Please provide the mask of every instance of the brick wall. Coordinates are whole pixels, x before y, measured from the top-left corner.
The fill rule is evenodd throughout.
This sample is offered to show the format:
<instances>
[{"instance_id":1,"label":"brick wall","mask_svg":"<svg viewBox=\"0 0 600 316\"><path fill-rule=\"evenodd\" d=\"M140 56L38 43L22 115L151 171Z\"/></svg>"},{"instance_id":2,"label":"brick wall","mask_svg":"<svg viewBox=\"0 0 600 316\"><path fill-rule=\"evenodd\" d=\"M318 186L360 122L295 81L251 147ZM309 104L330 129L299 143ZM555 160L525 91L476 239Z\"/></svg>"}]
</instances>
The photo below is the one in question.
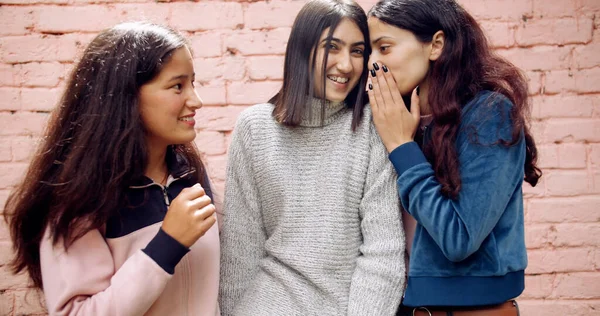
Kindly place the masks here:
<instances>
[{"instance_id":1,"label":"brick wall","mask_svg":"<svg viewBox=\"0 0 600 316\"><path fill-rule=\"evenodd\" d=\"M146 19L171 25L187 35L194 51L199 92L206 106L197 113L198 145L205 155L211 176L220 194L223 190L228 140L238 114L249 105L267 100L280 86L285 45L292 21L304 1L221 1L81 0L0 0L0 206L4 204L10 189L22 176L45 123L64 86L66 76L81 50L97 32L121 21ZM530 81L534 122L533 127L541 156L540 164L546 174L537 188L526 187L526 237L529 255L525 293L520 298L523 315L591 315L600 311L600 97L600 0L461 0L462 4L481 22L498 52L526 71ZM38 293L28 288L24 276L12 276L5 267L11 253L8 233L3 220L0 225L0 315L44 315L43 303L39 304ZM367 9L376 1L362 0L361 4Z\"/></svg>"}]
</instances>

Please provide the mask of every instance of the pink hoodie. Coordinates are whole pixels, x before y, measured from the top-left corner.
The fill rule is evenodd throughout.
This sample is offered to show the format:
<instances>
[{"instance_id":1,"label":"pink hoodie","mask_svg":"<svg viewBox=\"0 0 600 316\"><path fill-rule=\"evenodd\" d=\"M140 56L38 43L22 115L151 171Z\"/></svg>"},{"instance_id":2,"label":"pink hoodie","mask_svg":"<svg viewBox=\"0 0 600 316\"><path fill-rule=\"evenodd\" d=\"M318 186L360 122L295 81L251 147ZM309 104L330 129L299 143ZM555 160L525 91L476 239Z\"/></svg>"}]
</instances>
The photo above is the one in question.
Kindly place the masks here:
<instances>
[{"instance_id":1,"label":"pink hoodie","mask_svg":"<svg viewBox=\"0 0 600 316\"><path fill-rule=\"evenodd\" d=\"M192 246L190 250L177 265L173 275L169 274L142 250L157 234L163 222L158 222L118 238L107 239L97 230L92 230L74 242L65 253L61 240L53 247L47 231L40 247L41 269L46 303L50 315L108 315L112 316L129 315L220 315L217 301L219 276L219 239L218 228L216 224Z\"/></svg>"}]
</instances>

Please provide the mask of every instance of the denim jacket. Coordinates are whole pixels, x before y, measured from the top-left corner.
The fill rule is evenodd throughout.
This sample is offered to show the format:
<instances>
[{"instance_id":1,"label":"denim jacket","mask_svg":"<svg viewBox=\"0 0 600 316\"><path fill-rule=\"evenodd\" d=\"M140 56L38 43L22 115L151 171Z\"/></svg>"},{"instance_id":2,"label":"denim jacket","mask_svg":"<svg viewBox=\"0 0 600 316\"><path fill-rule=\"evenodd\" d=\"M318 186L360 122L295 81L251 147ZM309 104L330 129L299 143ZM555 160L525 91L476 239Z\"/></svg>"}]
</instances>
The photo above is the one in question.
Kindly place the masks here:
<instances>
[{"instance_id":1,"label":"denim jacket","mask_svg":"<svg viewBox=\"0 0 600 316\"><path fill-rule=\"evenodd\" d=\"M467 306L497 304L520 295L524 288L524 270L528 264L524 236L524 221L522 188L526 150L523 131L516 145L506 146L499 143L499 138L510 142L512 127L510 112L513 105L504 95L483 90L463 107L456 143L461 183L460 192L455 200L441 194L441 186L435 177L433 169L416 142L406 143L393 150L389 156L399 176L397 182L402 205L418 222L412 246L407 286L403 304L409 306ZM434 123L425 131L424 144L429 143Z\"/></svg>"}]
</instances>

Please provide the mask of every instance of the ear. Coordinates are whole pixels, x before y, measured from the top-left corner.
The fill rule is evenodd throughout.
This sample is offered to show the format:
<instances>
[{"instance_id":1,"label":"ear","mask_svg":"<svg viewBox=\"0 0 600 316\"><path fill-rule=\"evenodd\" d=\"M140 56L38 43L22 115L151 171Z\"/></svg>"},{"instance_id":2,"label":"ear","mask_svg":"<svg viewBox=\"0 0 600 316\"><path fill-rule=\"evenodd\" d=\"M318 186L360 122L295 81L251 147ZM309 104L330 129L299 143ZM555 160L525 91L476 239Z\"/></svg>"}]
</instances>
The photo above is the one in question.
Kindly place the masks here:
<instances>
[{"instance_id":1,"label":"ear","mask_svg":"<svg viewBox=\"0 0 600 316\"><path fill-rule=\"evenodd\" d=\"M432 38L431 45L431 50L429 58L430 61L434 61L438 59L441 55L444 47L445 41L445 37L444 32L440 30L435 33Z\"/></svg>"}]
</instances>

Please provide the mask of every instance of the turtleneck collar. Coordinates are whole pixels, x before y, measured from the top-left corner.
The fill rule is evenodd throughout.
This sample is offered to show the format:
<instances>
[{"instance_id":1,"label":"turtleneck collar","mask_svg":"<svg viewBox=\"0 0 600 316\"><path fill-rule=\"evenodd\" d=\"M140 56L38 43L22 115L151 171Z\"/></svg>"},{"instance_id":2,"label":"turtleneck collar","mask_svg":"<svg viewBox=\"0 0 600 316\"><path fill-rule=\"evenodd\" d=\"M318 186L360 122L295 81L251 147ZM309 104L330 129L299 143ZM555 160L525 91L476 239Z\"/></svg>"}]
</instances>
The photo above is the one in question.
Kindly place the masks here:
<instances>
[{"instance_id":1,"label":"turtleneck collar","mask_svg":"<svg viewBox=\"0 0 600 316\"><path fill-rule=\"evenodd\" d=\"M326 100L324 103L325 108L324 112L322 111L323 103L322 99L312 97L309 102L312 104L306 109L301 122L299 126L308 127L320 127L325 126L333 122L338 117L342 114L345 107L345 102L334 102Z\"/></svg>"}]
</instances>

